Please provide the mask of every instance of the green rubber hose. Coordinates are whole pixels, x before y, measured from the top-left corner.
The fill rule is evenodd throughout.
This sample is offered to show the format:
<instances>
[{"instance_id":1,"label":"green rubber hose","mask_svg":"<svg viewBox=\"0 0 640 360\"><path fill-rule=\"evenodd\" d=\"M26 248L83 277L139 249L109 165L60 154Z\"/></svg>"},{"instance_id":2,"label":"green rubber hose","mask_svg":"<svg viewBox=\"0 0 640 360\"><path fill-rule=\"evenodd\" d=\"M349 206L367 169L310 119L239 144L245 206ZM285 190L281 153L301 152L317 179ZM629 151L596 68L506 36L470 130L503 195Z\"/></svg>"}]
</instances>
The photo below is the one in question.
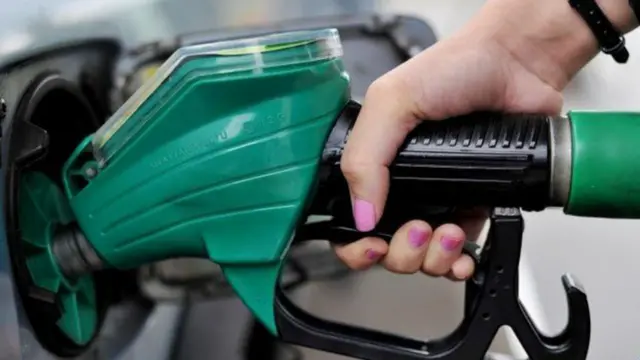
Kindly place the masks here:
<instances>
[{"instance_id":1,"label":"green rubber hose","mask_svg":"<svg viewBox=\"0 0 640 360\"><path fill-rule=\"evenodd\" d=\"M629 112L575 111L569 113L572 127L572 173L569 200L565 208L567 214L579 216L610 218L640 218L640 113Z\"/></svg>"}]
</instances>

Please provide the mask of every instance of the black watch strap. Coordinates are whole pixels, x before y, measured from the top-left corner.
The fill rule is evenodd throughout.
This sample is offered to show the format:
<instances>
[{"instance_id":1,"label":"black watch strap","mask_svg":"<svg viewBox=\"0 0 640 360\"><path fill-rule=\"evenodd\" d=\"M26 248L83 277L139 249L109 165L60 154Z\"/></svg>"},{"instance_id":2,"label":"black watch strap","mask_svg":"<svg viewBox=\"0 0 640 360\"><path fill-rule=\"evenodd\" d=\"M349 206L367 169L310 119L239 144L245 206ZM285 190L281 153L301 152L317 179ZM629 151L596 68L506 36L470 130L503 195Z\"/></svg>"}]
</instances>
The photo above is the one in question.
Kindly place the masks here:
<instances>
[{"instance_id":1,"label":"black watch strap","mask_svg":"<svg viewBox=\"0 0 640 360\"><path fill-rule=\"evenodd\" d=\"M603 53L607 54L613 57L616 62L621 63L626 63L629 58L629 53L625 45L625 38L612 24L594 0L569 0L569 3L575 11L579 14L589 27L599 43L600 49ZM639 1L629 0L638 3Z\"/></svg>"},{"instance_id":2,"label":"black watch strap","mask_svg":"<svg viewBox=\"0 0 640 360\"><path fill-rule=\"evenodd\" d=\"M629 0L629 4L633 11L637 20L640 21L640 0Z\"/></svg>"}]
</instances>

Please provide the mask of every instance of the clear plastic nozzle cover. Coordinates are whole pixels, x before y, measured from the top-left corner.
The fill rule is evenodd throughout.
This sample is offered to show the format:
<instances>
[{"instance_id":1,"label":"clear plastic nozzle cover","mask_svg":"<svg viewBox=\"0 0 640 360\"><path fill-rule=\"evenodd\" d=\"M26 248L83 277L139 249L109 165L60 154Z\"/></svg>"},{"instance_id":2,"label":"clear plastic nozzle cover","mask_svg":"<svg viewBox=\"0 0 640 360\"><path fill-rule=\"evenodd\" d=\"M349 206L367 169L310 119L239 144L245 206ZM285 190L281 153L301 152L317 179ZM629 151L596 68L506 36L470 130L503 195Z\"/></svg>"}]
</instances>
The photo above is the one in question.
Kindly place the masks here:
<instances>
[{"instance_id":1,"label":"clear plastic nozzle cover","mask_svg":"<svg viewBox=\"0 0 640 360\"><path fill-rule=\"evenodd\" d=\"M136 112L163 84L174 72L191 59L197 57L225 57L229 61L225 61L217 68L207 71L206 75L226 74L243 71L253 71L257 73L262 69L271 67L297 65L315 61L334 58L342 56L342 45L337 29L325 29L321 30L288 32L256 37L185 46L174 52L163 64L148 81L143 84L111 117L94 135L92 145L95 158L102 167L142 129L146 122L154 120L151 116L133 116ZM127 132L113 136L120 131ZM123 126L126 122L137 122L128 124ZM265 53L270 53L266 58Z\"/></svg>"}]
</instances>

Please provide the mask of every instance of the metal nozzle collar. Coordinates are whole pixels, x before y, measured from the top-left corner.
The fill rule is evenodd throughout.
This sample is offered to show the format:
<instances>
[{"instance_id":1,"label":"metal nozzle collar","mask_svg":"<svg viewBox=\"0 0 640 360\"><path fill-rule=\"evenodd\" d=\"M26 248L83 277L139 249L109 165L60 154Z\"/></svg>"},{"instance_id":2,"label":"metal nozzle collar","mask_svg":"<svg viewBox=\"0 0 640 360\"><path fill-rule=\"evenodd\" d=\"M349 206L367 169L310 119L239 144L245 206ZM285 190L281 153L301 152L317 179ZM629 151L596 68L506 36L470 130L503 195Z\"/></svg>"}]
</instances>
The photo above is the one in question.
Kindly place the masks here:
<instances>
[{"instance_id":1,"label":"metal nozzle collar","mask_svg":"<svg viewBox=\"0 0 640 360\"><path fill-rule=\"evenodd\" d=\"M564 207L569 201L572 173L572 139L570 118L566 117L554 117L549 120L550 124L550 170L550 205L555 206Z\"/></svg>"}]
</instances>

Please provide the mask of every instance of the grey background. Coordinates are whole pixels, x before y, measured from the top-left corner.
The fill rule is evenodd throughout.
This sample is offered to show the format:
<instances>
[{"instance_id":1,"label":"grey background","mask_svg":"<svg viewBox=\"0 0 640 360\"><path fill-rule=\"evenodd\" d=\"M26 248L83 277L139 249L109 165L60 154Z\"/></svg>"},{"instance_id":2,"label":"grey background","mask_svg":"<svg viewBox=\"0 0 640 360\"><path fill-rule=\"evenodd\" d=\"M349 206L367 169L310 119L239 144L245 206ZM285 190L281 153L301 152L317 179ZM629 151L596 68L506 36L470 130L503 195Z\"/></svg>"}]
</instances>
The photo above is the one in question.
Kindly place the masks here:
<instances>
[{"instance_id":1,"label":"grey background","mask_svg":"<svg viewBox=\"0 0 640 360\"><path fill-rule=\"evenodd\" d=\"M0 58L6 58L17 52L30 50L62 38L76 38L91 35L122 35L130 45L162 38L183 30L197 30L232 24L253 24L275 14L286 17L309 12L351 11L375 7L379 10L421 15L433 25L439 37L446 37L462 25L482 4L483 0L455 0L323 1L319 10L317 1L243 1L185 0L165 1L137 0L33 0L13 1L3 0L0 9L3 19L0 23ZM566 270L576 274L587 289L591 303L593 327L590 360L610 359L633 360L640 358L640 346L637 341L640 330L640 285L636 279L640 273L640 266L635 254L640 247L640 222L568 218L556 210L526 215L525 251L522 279L525 303L534 309L534 317L545 331L559 331L566 320L566 305L559 278ZM462 300L461 286L421 276L398 276L377 271L362 274L345 282L318 284L305 290L298 298L299 304L319 315L412 336L437 336L450 331L460 319ZM621 66L601 55L585 68L566 90L566 108L637 110L640 93L640 61L635 49L640 49L640 33L627 36L631 59L627 65ZM227 341L207 341L216 335L232 331L232 325L216 309L217 304L202 304L200 314L209 314L194 326L193 344L210 345L222 349ZM323 354L314 353L309 359L335 359ZM503 350L510 348L504 342L496 347ZM243 307L231 304L240 313ZM230 359L222 355L209 358Z\"/></svg>"}]
</instances>

